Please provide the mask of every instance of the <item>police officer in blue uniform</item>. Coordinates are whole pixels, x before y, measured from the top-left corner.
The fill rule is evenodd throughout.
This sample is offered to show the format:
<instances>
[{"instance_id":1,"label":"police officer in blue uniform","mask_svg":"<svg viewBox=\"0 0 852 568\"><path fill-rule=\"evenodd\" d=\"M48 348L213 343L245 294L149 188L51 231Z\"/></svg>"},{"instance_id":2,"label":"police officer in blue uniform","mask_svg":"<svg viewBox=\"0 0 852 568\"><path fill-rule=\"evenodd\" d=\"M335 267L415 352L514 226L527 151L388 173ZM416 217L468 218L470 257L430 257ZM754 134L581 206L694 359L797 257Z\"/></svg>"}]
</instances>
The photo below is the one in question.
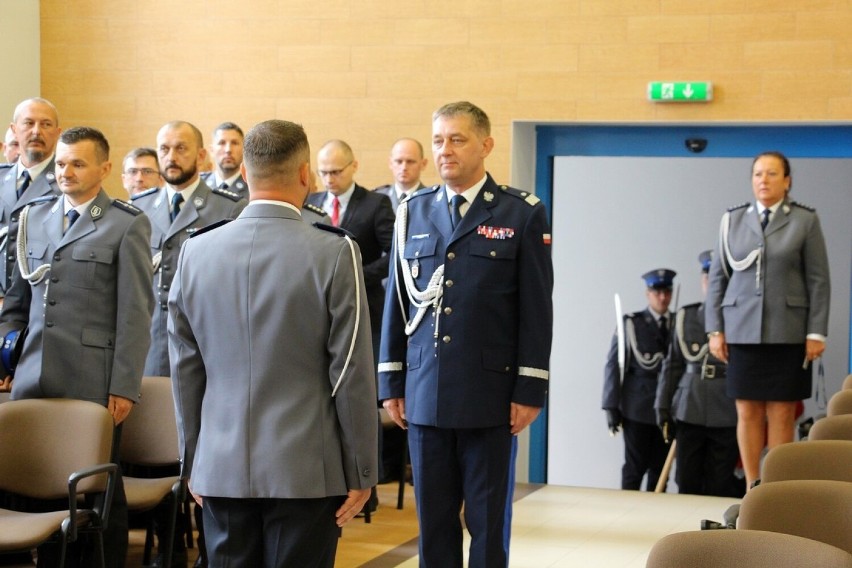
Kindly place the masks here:
<instances>
[{"instance_id":1,"label":"police officer in blue uniform","mask_svg":"<svg viewBox=\"0 0 852 568\"><path fill-rule=\"evenodd\" d=\"M545 208L534 195L496 184L486 172L484 162L493 146L487 114L468 101L444 105L433 114L433 155L444 184L418 190L400 206L385 304L379 370L379 396L392 419L408 431L420 532L420 567L460 568L463 562L462 533L459 512L464 504L465 524L471 536L469 567L507 566L509 543L504 541L513 438L536 418L546 400L552 332L552 268L549 230Z\"/></svg>"},{"instance_id":2,"label":"police officer in blue uniform","mask_svg":"<svg viewBox=\"0 0 852 568\"><path fill-rule=\"evenodd\" d=\"M734 400L726 396L726 364L709 353L705 330L704 302L685 305L676 313L670 352L662 364L655 405L658 424L662 430L677 439L677 456L676 479L679 493L733 497L742 497L745 488L743 480L736 477L734 473L739 454L736 436L737 415ZM706 294L713 250L706 250L699 255L702 292Z\"/></svg>"},{"instance_id":3,"label":"police officer in blue uniform","mask_svg":"<svg viewBox=\"0 0 852 568\"><path fill-rule=\"evenodd\" d=\"M673 280L676 274L673 270L663 268L647 272L642 277L647 286L646 294L649 304L645 310L623 316L624 332L621 342L617 335L613 337L605 366L602 407L606 411L608 427L614 435L620 427L624 430L625 460L622 470L622 489L640 490L643 477L647 474L647 490L654 491L668 451L657 425L654 410L658 373L667 350L672 317L668 309L672 296ZM619 356L619 346L623 349L623 356ZM623 360L623 370L619 364L619 359Z\"/></svg>"}]
</instances>

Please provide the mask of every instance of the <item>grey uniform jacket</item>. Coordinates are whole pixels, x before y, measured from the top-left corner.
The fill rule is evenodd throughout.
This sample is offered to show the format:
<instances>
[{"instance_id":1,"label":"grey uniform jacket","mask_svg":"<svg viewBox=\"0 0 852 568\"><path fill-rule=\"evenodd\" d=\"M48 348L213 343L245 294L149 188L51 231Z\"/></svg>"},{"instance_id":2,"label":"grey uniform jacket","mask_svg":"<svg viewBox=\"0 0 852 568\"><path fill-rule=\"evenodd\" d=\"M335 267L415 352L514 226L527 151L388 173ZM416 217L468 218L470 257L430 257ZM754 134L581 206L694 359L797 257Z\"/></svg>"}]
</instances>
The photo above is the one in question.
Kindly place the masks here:
<instances>
[{"instance_id":1,"label":"grey uniform jacket","mask_svg":"<svg viewBox=\"0 0 852 568\"><path fill-rule=\"evenodd\" d=\"M52 194L60 195L60 191L54 173L54 163L52 159L39 176L34 179L19 199L16 194L17 178L17 170L16 164L2 172L3 176L0 180L0 232L7 228L8 233L5 238L1 237L0 253L6 260L0 263L0 295L9 288L17 256L16 247L17 231L19 214L25 205L37 198Z\"/></svg>"},{"instance_id":2,"label":"grey uniform jacket","mask_svg":"<svg viewBox=\"0 0 852 568\"><path fill-rule=\"evenodd\" d=\"M373 190L377 193L386 195L390 199L393 210L396 211L400 203L394 184L378 186ZM416 191L425 187L422 183L418 187L407 193L408 197Z\"/></svg>"},{"instance_id":3,"label":"grey uniform jacket","mask_svg":"<svg viewBox=\"0 0 852 568\"><path fill-rule=\"evenodd\" d=\"M167 309L168 295L181 246L195 231L224 219L236 218L247 202L228 190L212 190L201 181L174 221L170 220L169 202L166 188L157 188L138 194L132 198L133 204L147 214L151 221L150 256L161 254L160 263L154 274L153 285L155 304L151 325L150 349L145 364L145 375L169 376L169 368L167 329Z\"/></svg>"},{"instance_id":4,"label":"grey uniform jacket","mask_svg":"<svg viewBox=\"0 0 852 568\"><path fill-rule=\"evenodd\" d=\"M248 199L248 187L241 174L233 183L226 188L229 191L236 194L241 198ZM215 183L216 177L214 172L205 172L200 174L200 178L208 187L213 188L217 187Z\"/></svg>"},{"instance_id":5,"label":"grey uniform jacket","mask_svg":"<svg viewBox=\"0 0 852 568\"><path fill-rule=\"evenodd\" d=\"M239 498L314 498L346 494L349 489L366 489L377 483L377 425L373 358L363 277L356 243L303 222L295 211L275 204L252 204L236 220L190 239L183 248L170 296L169 337L180 443L185 475L190 476L193 491L200 495Z\"/></svg>"},{"instance_id":6,"label":"grey uniform jacket","mask_svg":"<svg viewBox=\"0 0 852 568\"><path fill-rule=\"evenodd\" d=\"M61 197L30 206L27 221L27 264L28 272L47 262L51 269L42 281L34 286L22 277L17 267L0 316L0 336L5 336L9 330L29 328L13 383L12 399L53 397L89 400L106 404L110 394L137 401L149 339L149 327L153 300L150 285L152 267L149 253L150 223L146 216L129 204L113 200L102 190L86 211L63 236L64 214Z\"/></svg>"},{"instance_id":7,"label":"grey uniform jacket","mask_svg":"<svg viewBox=\"0 0 852 568\"><path fill-rule=\"evenodd\" d=\"M726 393L726 365L708 353L704 319L704 306L700 302L682 307L676 315L671 348L662 365L656 395L655 409L667 409L675 420L693 425L718 428L736 426L737 418L735 403Z\"/></svg>"},{"instance_id":8,"label":"grey uniform jacket","mask_svg":"<svg viewBox=\"0 0 852 568\"><path fill-rule=\"evenodd\" d=\"M724 331L727 343L740 344L779 343L805 343L806 335L812 333L827 336L830 295L829 266L825 243L818 216L813 209L791 201L778 208L765 230L761 229L755 204L746 204L729 210L729 231L720 231L720 240L711 265L706 317L706 331ZM728 248L734 261L744 260L752 251L760 251L757 260L744 270L733 270L722 244L723 232L727 235Z\"/></svg>"}]
</instances>

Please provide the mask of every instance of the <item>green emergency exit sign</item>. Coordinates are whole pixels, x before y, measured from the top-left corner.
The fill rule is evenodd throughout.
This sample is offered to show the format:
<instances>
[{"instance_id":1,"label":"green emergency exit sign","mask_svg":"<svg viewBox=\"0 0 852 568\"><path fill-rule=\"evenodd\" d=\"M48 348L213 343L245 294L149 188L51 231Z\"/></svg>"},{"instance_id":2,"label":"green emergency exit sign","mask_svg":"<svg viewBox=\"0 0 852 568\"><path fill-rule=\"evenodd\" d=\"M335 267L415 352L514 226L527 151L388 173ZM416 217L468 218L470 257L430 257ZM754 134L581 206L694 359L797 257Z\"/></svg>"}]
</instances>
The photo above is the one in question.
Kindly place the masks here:
<instances>
[{"instance_id":1,"label":"green emergency exit sign","mask_svg":"<svg viewBox=\"0 0 852 568\"><path fill-rule=\"evenodd\" d=\"M648 100L655 102L707 102L712 100L713 96L712 82L650 82L648 85Z\"/></svg>"}]
</instances>

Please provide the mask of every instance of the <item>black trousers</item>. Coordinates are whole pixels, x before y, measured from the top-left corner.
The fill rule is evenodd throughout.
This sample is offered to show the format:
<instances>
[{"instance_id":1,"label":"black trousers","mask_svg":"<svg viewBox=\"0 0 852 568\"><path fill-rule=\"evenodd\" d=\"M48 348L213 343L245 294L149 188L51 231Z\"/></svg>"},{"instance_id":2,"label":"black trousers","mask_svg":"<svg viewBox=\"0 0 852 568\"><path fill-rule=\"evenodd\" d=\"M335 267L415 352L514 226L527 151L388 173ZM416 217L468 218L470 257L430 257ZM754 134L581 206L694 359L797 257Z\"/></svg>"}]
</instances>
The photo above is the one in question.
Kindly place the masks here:
<instances>
[{"instance_id":1,"label":"black trousers","mask_svg":"<svg viewBox=\"0 0 852 568\"><path fill-rule=\"evenodd\" d=\"M654 491L663 467L669 448L665 443L659 428L653 424L646 424L623 418L622 423L625 448L625 462L622 468L622 489L633 490L640 490L643 477L647 474L646 491Z\"/></svg>"},{"instance_id":2,"label":"black trousers","mask_svg":"<svg viewBox=\"0 0 852 568\"><path fill-rule=\"evenodd\" d=\"M203 514L208 561L211 568L333 568L339 533L335 518L335 512L345 499L341 496L312 499L242 499L215 497L204 497Z\"/></svg>"},{"instance_id":3,"label":"black trousers","mask_svg":"<svg viewBox=\"0 0 852 568\"><path fill-rule=\"evenodd\" d=\"M743 480L737 479L734 474L739 454L736 436L736 427L714 428L696 425L678 421L676 433L677 445L677 464L676 479L680 493L728 497L742 497L745 489Z\"/></svg>"}]
</instances>

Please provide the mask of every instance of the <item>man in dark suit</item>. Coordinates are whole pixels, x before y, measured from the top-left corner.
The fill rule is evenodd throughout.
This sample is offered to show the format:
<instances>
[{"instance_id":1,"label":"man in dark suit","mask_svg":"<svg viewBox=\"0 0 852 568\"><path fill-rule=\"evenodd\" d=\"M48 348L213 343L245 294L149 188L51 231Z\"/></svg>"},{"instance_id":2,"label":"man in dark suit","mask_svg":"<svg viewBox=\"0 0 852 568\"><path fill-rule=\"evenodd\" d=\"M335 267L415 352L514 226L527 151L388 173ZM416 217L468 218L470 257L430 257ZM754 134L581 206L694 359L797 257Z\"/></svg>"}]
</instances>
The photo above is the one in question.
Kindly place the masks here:
<instances>
[{"instance_id":1,"label":"man in dark suit","mask_svg":"<svg viewBox=\"0 0 852 568\"><path fill-rule=\"evenodd\" d=\"M605 367L602 404L607 416L607 423L612 435L624 428L625 462L622 469L622 489L639 490L647 472L647 491L654 491L666 457L668 449L657 424L654 408L659 370L668 348L672 317L668 309L672 296L673 279L677 273L668 269L655 269L641 276L645 282L648 306L645 310L623 316L623 337L613 336ZM624 353L619 356L620 347Z\"/></svg>"},{"instance_id":2,"label":"man in dark suit","mask_svg":"<svg viewBox=\"0 0 852 568\"><path fill-rule=\"evenodd\" d=\"M422 171L429 161L424 157L423 148L419 141L412 138L401 138L395 142L392 147L389 159L389 167L393 175L394 180L392 184L381 186L373 190L389 197L393 209L395 212L400 202L414 191L423 187L421 180Z\"/></svg>"},{"instance_id":3,"label":"man in dark suit","mask_svg":"<svg viewBox=\"0 0 852 568\"><path fill-rule=\"evenodd\" d=\"M324 209L331 219L333 225L344 229L353 235L360 248L370 317L374 354L377 358L381 331L382 310L384 299L384 288L381 282L387 277L389 264L388 255L393 235L394 212L387 196L374 193L355 183L354 176L358 168L358 163L350 146L342 140L331 140L322 145L318 153L318 174L326 191L308 195L308 202ZM379 503L374 491L368 506L370 511L374 511ZM377 414L377 424L381 420Z\"/></svg>"},{"instance_id":4,"label":"man in dark suit","mask_svg":"<svg viewBox=\"0 0 852 568\"><path fill-rule=\"evenodd\" d=\"M464 504L465 523L471 535L469 566L478 568L507 566L509 541L505 534L514 437L536 419L546 399L552 334L552 297L553 275L548 222L544 206L533 194L496 184L486 171L484 161L493 147L488 116L471 102L446 104L433 114L433 157L444 184L420 190L401 204L386 297L379 368L379 396L392 419L408 432L420 529L420 565L424 567L461 568L463 559L460 511Z\"/></svg>"},{"instance_id":5,"label":"man in dark suit","mask_svg":"<svg viewBox=\"0 0 852 568\"><path fill-rule=\"evenodd\" d=\"M224 122L216 127L212 136L211 152L214 164L214 171L202 173L201 178L210 188L227 189L243 198L248 198L248 188L240 172L240 166L243 160L243 145L244 137L243 130L236 124L232 122Z\"/></svg>"},{"instance_id":6,"label":"man in dark suit","mask_svg":"<svg viewBox=\"0 0 852 568\"><path fill-rule=\"evenodd\" d=\"M355 237L361 251L372 329L377 340L381 329L381 317L384 294L381 282L388 275L388 258L393 232L394 213L387 196L376 194L355 183L354 178L358 165L350 146L342 140L332 140L325 143L318 152L318 174L326 191L308 195L308 202L323 208L331 218L332 224L348 231Z\"/></svg>"},{"instance_id":7,"label":"man in dark suit","mask_svg":"<svg viewBox=\"0 0 852 568\"><path fill-rule=\"evenodd\" d=\"M357 245L340 230L322 230L301 221L300 209L309 188L310 156L307 138L300 125L273 119L257 125L247 134L243 169L252 201L234 222L200 233L183 246L169 300L169 335L182 461L193 495L204 502L204 521L211 566L333 568L339 529L363 507L377 478L374 366ZM210 303L213 297L234 300ZM293 325L309 319L312 325Z\"/></svg>"},{"instance_id":8,"label":"man in dark suit","mask_svg":"<svg viewBox=\"0 0 852 568\"><path fill-rule=\"evenodd\" d=\"M150 224L145 214L126 202L111 199L100 186L111 170L108 142L98 130L76 126L62 133L56 153L56 173L63 196L46 195L27 206L21 214L21 238L26 240L27 259L20 259L0 317L0 336L6 337L9 332L28 330L11 387L13 399L42 398L70 398L98 402L109 409L117 427L128 416L139 396L143 367L149 340L148 332L153 301L150 283L152 266L149 254ZM127 508L122 484L118 482L104 540L107 567L123 568L127 549ZM85 549L81 566L96 565ZM46 549L39 559L39 565L55 565L45 559L51 551ZM113 455L117 456L120 431L115 431ZM8 376L3 384L9 386Z\"/></svg>"},{"instance_id":9,"label":"man in dark suit","mask_svg":"<svg viewBox=\"0 0 852 568\"><path fill-rule=\"evenodd\" d=\"M6 169L0 185L0 248L5 260L0 263L0 287L4 292L11 284L12 275L17 256L17 234L19 214L26 204L36 198L51 194L60 195L54 172L54 152L60 133L58 114L54 105L45 99L33 98L20 102L15 110L10 128L19 144L20 154L16 167Z\"/></svg>"}]
</instances>

